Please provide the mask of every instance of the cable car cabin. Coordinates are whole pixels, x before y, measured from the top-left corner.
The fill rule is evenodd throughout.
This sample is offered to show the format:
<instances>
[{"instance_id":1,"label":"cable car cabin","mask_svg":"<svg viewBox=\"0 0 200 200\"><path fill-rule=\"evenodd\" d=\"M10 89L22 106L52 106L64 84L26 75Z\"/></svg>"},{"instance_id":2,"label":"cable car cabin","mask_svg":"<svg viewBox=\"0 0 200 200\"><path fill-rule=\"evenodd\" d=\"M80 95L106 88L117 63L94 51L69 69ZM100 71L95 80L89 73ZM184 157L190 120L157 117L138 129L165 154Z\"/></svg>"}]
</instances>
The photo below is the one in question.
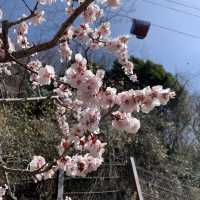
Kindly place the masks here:
<instances>
[{"instance_id":1,"label":"cable car cabin","mask_svg":"<svg viewBox=\"0 0 200 200\"><path fill-rule=\"evenodd\" d=\"M132 25L130 33L134 35L137 35L135 36L139 39L144 39L146 37L149 30L151 24L149 24L151 23L146 21L135 19L133 19Z\"/></svg>"}]
</instances>

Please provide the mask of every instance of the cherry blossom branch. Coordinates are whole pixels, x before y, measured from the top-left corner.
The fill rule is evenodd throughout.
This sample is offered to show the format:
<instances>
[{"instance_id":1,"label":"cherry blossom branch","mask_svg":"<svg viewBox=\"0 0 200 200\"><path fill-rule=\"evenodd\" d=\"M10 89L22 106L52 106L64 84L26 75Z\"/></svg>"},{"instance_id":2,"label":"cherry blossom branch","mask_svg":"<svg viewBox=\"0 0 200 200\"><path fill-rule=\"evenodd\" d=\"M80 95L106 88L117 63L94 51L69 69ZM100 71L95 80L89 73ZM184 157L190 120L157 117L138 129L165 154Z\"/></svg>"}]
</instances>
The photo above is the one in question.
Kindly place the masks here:
<instances>
[{"instance_id":1,"label":"cherry blossom branch","mask_svg":"<svg viewBox=\"0 0 200 200\"><path fill-rule=\"evenodd\" d=\"M3 25L2 41L4 46L1 47L0 62L9 62L8 67L17 64L21 66L29 72L33 87L42 87L48 85L53 86L52 91L47 98L56 95L60 96L54 101L57 107L56 113L57 122L62 134L61 141L58 146L58 154L53 161L46 163L45 157L39 156L34 156L27 169L17 169L8 167L5 162L0 163L0 169L7 173L17 173L30 175L36 180L40 181L53 176L58 169L64 169L69 176L81 176L96 170L99 168L103 161L102 157L107 143L103 143L97 135L100 131L102 121L106 119L108 116L112 116L112 124L113 128L132 134L136 134L140 128L140 121L133 116L132 113L141 111L147 113L157 106L166 104L175 94L169 89L165 89L161 86L147 87L142 90L133 90L118 92L116 88L108 87L104 88L105 74L105 70L97 69L96 72L88 67L88 61L79 52L73 57L73 52L70 48L70 41L76 38L85 46L86 55L88 50L104 47L116 56L126 75L130 76L131 80L135 81L135 76L133 72L134 67L133 63L129 61L128 50L128 36L121 36L111 39L107 37L110 33L110 24L106 23L96 28L90 27L90 23L95 22L99 16L101 18L103 12L97 4L91 4L94 0L79 1L79 7L74 8L73 4L68 4L67 12L70 16L63 22L55 35L47 42L37 44L30 47L27 36L28 32L28 24L25 22L17 26L17 42L23 48L14 52L10 53L14 48L9 49L8 38L9 22L4 20ZM19 60L22 58L33 55L39 52L47 50L56 46L58 44L61 61L66 61L69 66L66 71L63 77L58 76L53 66L44 63L36 58L26 62ZM85 22L77 28L71 26L81 13ZM44 20L43 13L40 13L32 20L39 24ZM120 1L116 0L112 1L106 0L109 6L115 7L119 5ZM67 155L69 149L73 146L77 154L73 156ZM50 5L55 2L55 0L45 0L39 3ZM19 23L24 21L17 21L13 24ZM22 101L27 99L17 99ZM24 1L26 6L26 0L22 0ZM108 137L108 141L112 138ZM70 121L71 125L67 122Z\"/></svg>"},{"instance_id":2,"label":"cherry blossom branch","mask_svg":"<svg viewBox=\"0 0 200 200\"><path fill-rule=\"evenodd\" d=\"M19 174L20 173L29 175L33 175L38 174L41 169L40 169L33 171L22 169L12 168L8 167L4 164L0 164L0 169L6 172L11 173Z\"/></svg>"},{"instance_id":3,"label":"cherry blossom branch","mask_svg":"<svg viewBox=\"0 0 200 200\"><path fill-rule=\"evenodd\" d=\"M32 12L31 13L31 14L25 17L23 17L18 20L12 22L8 22L8 27L11 28L11 27L19 24L32 18L36 16L35 11L34 11Z\"/></svg>"},{"instance_id":4,"label":"cherry blossom branch","mask_svg":"<svg viewBox=\"0 0 200 200\"><path fill-rule=\"evenodd\" d=\"M15 57L8 53L8 58L9 56L12 60L13 61L21 66L25 69L33 74L39 74L37 72L31 69L25 64L16 59ZM60 80L56 80L57 83L65 85L71 88L72 87L68 84Z\"/></svg>"},{"instance_id":5,"label":"cherry blossom branch","mask_svg":"<svg viewBox=\"0 0 200 200\"><path fill-rule=\"evenodd\" d=\"M20 18L21 19L11 22L10 22L7 20L3 20L2 23L2 33L1 35L2 39L5 52L5 55L4 60L9 59L9 56L7 56L9 47L8 40L8 36L9 30L11 27L21 23L30 19L36 16L35 11L36 11L38 6L38 2L37 2L33 10L30 9L30 13L31 12L29 16Z\"/></svg>"},{"instance_id":6,"label":"cherry blossom branch","mask_svg":"<svg viewBox=\"0 0 200 200\"><path fill-rule=\"evenodd\" d=\"M21 66L28 71L34 74L36 74L38 73L33 70L29 68L28 67L27 65L23 63L18 60L13 56L10 54L8 54L8 58L9 56L11 60L12 59L11 61L13 61Z\"/></svg>"},{"instance_id":7,"label":"cherry blossom branch","mask_svg":"<svg viewBox=\"0 0 200 200\"><path fill-rule=\"evenodd\" d=\"M2 170L9 173L20 174L24 174L33 176L39 174L41 174L47 172L53 168L53 167L57 165L57 160L58 160L64 157L68 149L72 147L73 145L72 143L67 150L66 148L65 151L55 160L49 164L47 163L45 164L41 167L37 169L32 171L27 169L25 169L11 168L6 166L5 162L0 162L0 170Z\"/></svg>"},{"instance_id":8,"label":"cherry blossom branch","mask_svg":"<svg viewBox=\"0 0 200 200\"><path fill-rule=\"evenodd\" d=\"M56 46L60 39L63 35L67 28L71 26L80 14L95 0L85 0L73 13L67 20L63 22L59 30L58 31L50 41L38 44L39 45L35 45L27 49L20 50L12 53L13 56L17 59L23 58L31 55L37 52L39 52L47 50L52 48L55 46ZM8 57L4 58L0 58L0 62L7 62L12 60L11 57Z\"/></svg>"}]
</instances>

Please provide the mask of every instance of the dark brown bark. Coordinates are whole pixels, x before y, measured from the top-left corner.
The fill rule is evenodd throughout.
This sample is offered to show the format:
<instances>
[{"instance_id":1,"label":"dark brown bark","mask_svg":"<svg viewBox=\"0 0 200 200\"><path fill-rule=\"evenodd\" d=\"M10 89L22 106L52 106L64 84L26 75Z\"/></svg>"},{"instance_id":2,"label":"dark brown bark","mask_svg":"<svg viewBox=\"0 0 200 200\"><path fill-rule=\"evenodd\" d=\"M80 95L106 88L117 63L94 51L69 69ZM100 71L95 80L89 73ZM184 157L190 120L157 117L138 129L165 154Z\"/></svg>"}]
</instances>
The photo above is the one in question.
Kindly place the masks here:
<instances>
[{"instance_id":1,"label":"dark brown bark","mask_svg":"<svg viewBox=\"0 0 200 200\"><path fill-rule=\"evenodd\" d=\"M71 26L77 18L83 11L87 9L87 7L95 0L86 0L85 2L81 4L67 20L63 22L59 30L58 31L51 40L46 42L35 45L27 49L20 50L12 53L12 56L16 58L16 59L20 59L26 57L27 57L38 52L44 51L52 48L56 46L66 30L67 30L67 28ZM12 57L8 56L5 58L0 58L0 62L5 62L12 61Z\"/></svg>"}]
</instances>

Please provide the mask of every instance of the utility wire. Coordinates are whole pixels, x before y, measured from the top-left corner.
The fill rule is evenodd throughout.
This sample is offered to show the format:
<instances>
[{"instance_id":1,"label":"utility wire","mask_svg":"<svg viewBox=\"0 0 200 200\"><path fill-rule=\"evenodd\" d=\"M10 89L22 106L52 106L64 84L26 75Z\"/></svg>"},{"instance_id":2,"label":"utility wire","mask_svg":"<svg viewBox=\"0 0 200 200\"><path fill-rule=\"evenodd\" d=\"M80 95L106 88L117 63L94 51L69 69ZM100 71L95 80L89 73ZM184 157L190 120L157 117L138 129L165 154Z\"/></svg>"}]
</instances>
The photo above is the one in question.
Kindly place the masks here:
<instances>
[{"instance_id":1,"label":"utility wire","mask_svg":"<svg viewBox=\"0 0 200 200\"><path fill-rule=\"evenodd\" d=\"M198 18L200 18L200 15L194 14L190 12L185 11L175 8L168 6L166 6L162 4L158 3L154 1L148 0L142 0L143 2L151 4L157 6L167 9L177 12L187 15L192 16Z\"/></svg>"},{"instance_id":2,"label":"utility wire","mask_svg":"<svg viewBox=\"0 0 200 200\"><path fill-rule=\"evenodd\" d=\"M199 8L194 6L183 3L179 2L175 0L163 0L165 1L176 4L182 6L186 8L194 9L195 10L200 11L200 6Z\"/></svg>"},{"instance_id":3,"label":"utility wire","mask_svg":"<svg viewBox=\"0 0 200 200\"><path fill-rule=\"evenodd\" d=\"M200 39L200 36L196 35L181 31L180 30L169 27L167 27L160 25L152 23L150 24L158 28L172 32L180 34L186 36L191 37L196 39Z\"/></svg>"},{"instance_id":4,"label":"utility wire","mask_svg":"<svg viewBox=\"0 0 200 200\"><path fill-rule=\"evenodd\" d=\"M196 39L200 39L200 35L197 35L181 31L180 30L169 27L168 27L161 25L153 23L151 23L151 25L161 29L165 30L179 34L189 37ZM119 14L118 16L122 17L127 18L130 20L133 20L134 18L124 14Z\"/></svg>"}]
</instances>

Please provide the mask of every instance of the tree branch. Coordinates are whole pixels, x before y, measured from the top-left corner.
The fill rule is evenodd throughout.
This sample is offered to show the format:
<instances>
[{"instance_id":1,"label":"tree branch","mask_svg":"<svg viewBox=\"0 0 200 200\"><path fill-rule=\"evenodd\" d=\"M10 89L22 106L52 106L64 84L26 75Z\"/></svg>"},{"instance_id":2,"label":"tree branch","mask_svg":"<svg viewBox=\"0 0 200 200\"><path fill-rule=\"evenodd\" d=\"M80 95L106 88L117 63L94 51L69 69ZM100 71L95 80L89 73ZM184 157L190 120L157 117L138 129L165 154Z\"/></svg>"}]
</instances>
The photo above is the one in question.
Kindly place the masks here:
<instances>
[{"instance_id":1,"label":"tree branch","mask_svg":"<svg viewBox=\"0 0 200 200\"><path fill-rule=\"evenodd\" d=\"M56 46L60 39L63 35L67 28L71 26L80 14L95 0L87 0L79 6L67 20L63 22L59 30L58 31L50 41L38 44L39 45L35 45L27 49L20 50L12 53L12 57L13 56L17 59L23 58L31 55L37 52L39 52L47 50ZM7 57L5 58L0 58L0 62L7 62L12 60L11 58Z\"/></svg>"},{"instance_id":2,"label":"tree branch","mask_svg":"<svg viewBox=\"0 0 200 200\"><path fill-rule=\"evenodd\" d=\"M25 17L23 17L18 20L12 22L8 22L8 28L12 28L11 27L19 24L32 18L36 16L35 11L33 12L31 12L31 14Z\"/></svg>"},{"instance_id":3,"label":"tree branch","mask_svg":"<svg viewBox=\"0 0 200 200\"><path fill-rule=\"evenodd\" d=\"M3 45L5 52L6 53L7 53L9 48L8 39L8 32L9 28L8 23L10 23L6 20L2 21L2 37Z\"/></svg>"}]
</instances>

